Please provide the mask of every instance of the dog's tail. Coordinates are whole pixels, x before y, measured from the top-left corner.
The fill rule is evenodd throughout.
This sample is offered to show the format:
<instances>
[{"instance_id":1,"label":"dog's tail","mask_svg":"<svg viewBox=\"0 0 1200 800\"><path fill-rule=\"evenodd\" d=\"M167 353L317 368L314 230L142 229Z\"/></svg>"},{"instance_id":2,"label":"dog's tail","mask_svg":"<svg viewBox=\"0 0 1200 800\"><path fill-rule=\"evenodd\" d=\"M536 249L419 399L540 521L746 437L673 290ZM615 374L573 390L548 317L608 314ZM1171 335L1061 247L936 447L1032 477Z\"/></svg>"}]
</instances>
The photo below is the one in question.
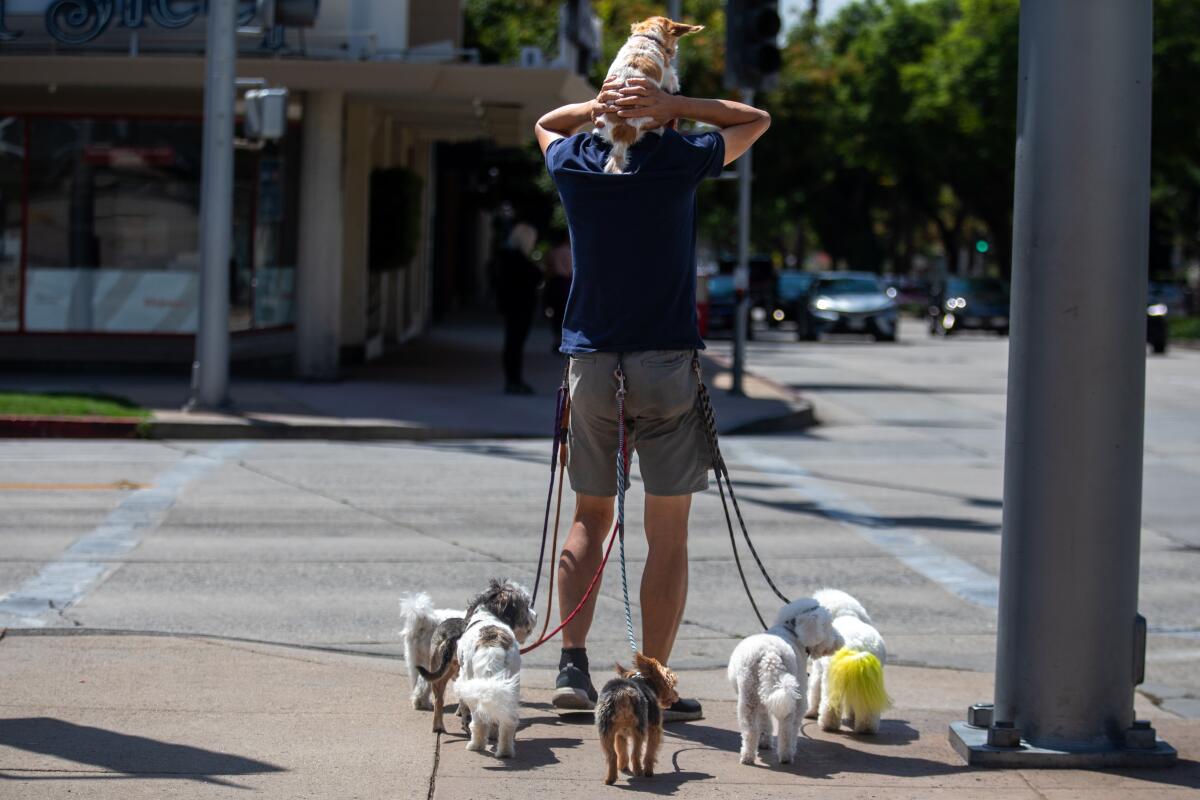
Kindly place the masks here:
<instances>
[{"instance_id":1,"label":"dog's tail","mask_svg":"<svg viewBox=\"0 0 1200 800\"><path fill-rule=\"evenodd\" d=\"M758 691L760 699L773 718L783 719L798 711L798 707L802 692L796 677L787 669L777 654L771 652L764 654L758 665Z\"/></svg>"},{"instance_id":2,"label":"dog's tail","mask_svg":"<svg viewBox=\"0 0 1200 800\"><path fill-rule=\"evenodd\" d=\"M463 680L459 680L456 685L456 690L459 697L469 708L473 718L477 718L484 723L492 723L508 720L515 720L519 715L520 676L517 674L510 677L496 676Z\"/></svg>"},{"instance_id":3,"label":"dog's tail","mask_svg":"<svg viewBox=\"0 0 1200 800\"><path fill-rule=\"evenodd\" d=\"M605 173L618 174L624 173L627 166L627 155L629 147L636 141L640 133L639 129L619 118L613 119L614 115L606 115L605 119L610 125L610 133L612 140L612 147L609 157L605 162L604 169Z\"/></svg>"},{"instance_id":4,"label":"dog's tail","mask_svg":"<svg viewBox=\"0 0 1200 800\"><path fill-rule=\"evenodd\" d=\"M431 629L438 624L432 599L427 592L403 593L399 598L400 613L404 626L401 632L403 634L420 628L422 624Z\"/></svg>"},{"instance_id":5,"label":"dog's tail","mask_svg":"<svg viewBox=\"0 0 1200 800\"><path fill-rule=\"evenodd\" d=\"M835 708L840 708L850 711L856 719L867 718L881 713L892 705L891 700L885 689L882 664L876 656L869 652L843 647L831 657L827 674L829 703Z\"/></svg>"},{"instance_id":6,"label":"dog's tail","mask_svg":"<svg viewBox=\"0 0 1200 800\"><path fill-rule=\"evenodd\" d=\"M430 657L432 669L428 670L420 664L416 664L415 668L422 678L430 682L437 680L443 676L456 656L457 639L447 639L440 640Z\"/></svg>"}]
</instances>

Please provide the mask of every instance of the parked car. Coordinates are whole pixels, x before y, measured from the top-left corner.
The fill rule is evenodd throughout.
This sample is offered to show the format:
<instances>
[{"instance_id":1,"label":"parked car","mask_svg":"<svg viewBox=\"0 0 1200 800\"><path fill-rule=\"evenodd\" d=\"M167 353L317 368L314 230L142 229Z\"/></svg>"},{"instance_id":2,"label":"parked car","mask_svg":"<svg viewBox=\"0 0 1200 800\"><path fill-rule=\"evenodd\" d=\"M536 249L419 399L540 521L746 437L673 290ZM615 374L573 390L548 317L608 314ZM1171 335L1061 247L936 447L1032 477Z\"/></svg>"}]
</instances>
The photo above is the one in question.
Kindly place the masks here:
<instances>
[{"instance_id":1,"label":"parked car","mask_svg":"<svg viewBox=\"0 0 1200 800\"><path fill-rule=\"evenodd\" d=\"M732 336L736 323L737 300L734 275L716 274L707 277L707 322L705 335L710 335L715 332L726 331ZM747 338L752 340L754 336L753 326L747 318Z\"/></svg>"},{"instance_id":2,"label":"parked car","mask_svg":"<svg viewBox=\"0 0 1200 800\"><path fill-rule=\"evenodd\" d=\"M886 288L875 274L861 272L820 273L811 288L801 337L807 340L815 340L823 333L869 333L878 341L896 342L898 330L898 310L895 302L887 293Z\"/></svg>"},{"instance_id":3,"label":"parked car","mask_svg":"<svg viewBox=\"0 0 1200 800\"><path fill-rule=\"evenodd\" d=\"M964 330L990 330L1006 336L1009 331L1009 311L1010 301L1008 284L1000 280L991 278L948 277L931 294L929 306L929 335L949 335Z\"/></svg>"},{"instance_id":4,"label":"parked car","mask_svg":"<svg viewBox=\"0 0 1200 800\"><path fill-rule=\"evenodd\" d=\"M810 292L818 277L816 273L790 270L781 272L776 276L775 286L768 319L769 326L776 327L786 321L796 322L797 327L797 337L803 340L807 317L807 311Z\"/></svg>"}]
</instances>

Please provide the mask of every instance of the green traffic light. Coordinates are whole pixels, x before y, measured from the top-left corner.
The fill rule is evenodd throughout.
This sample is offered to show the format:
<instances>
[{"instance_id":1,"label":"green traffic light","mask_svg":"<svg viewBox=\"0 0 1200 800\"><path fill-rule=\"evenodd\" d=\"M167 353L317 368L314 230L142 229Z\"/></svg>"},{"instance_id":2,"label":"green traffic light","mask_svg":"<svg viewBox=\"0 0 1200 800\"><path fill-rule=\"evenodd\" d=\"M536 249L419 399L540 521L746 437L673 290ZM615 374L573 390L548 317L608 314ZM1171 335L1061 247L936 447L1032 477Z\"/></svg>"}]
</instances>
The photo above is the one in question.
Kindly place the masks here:
<instances>
[{"instance_id":1,"label":"green traffic light","mask_svg":"<svg viewBox=\"0 0 1200 800\"><path fill-rule=\"evenodd\" d=\"M981 239L976 242L976 248L977 252L983 254L988 252L990 248L989 243L985 240Z\"/></svg>"}]
</instances>

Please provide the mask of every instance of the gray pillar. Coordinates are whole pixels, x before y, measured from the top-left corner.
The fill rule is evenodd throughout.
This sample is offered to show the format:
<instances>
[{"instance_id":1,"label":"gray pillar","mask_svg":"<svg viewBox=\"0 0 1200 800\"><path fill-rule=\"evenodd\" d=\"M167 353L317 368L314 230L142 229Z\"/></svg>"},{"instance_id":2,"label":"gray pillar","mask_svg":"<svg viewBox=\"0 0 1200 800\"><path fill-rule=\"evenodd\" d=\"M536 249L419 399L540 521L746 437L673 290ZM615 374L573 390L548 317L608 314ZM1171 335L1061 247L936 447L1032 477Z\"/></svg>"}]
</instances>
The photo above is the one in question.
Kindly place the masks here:
<instances>
[{"instance_id":1,"label":"gray pillar","mask_svg":"<svg viewBox=\"0 0 1200 800\"><path fill-rule=\"evenodd\" d=\"M343 94L339 91L315 91L307 94L304 112L301 177L299 257L296 296L296 373L301 377L316 379L335 379L338 374L340 334L343 209L342 195L343 129Z\"/></svg>"},{"instance_id":2,"label":"gray pillar","mask_svg":"<svg viewBox=\"0 0 1200 800\"><path fill-rule=\"evenodd\" d=\"M232 250L233 180L234 153L233 147L236 65L235 0L212 0L208 11L200 224L200 294L195 357L192 376L192 394L188 406L194 408L214 408L227 404L230 342L229 323L229 285Z\"/></svg>"},{"instance_id":3,"label":"gray pillar","mask_svg":"<svg viewBox=\"0 0 1200 800\"><path fill-rule=\"evenodd\" d=\"M749 263L750 254L751 196L752 172L752 148L747 150L737 159L738 199L738 261L735 273L735 294L736 298L733 361L730 394L744 395L745 349L751 323L749 316L751 303L749 293L750 271ZM741 89L742 103L753 105L754 91L750 89Z\"/></svg>"},{"instance_id":4,"label":"gray pillar","mask_svg":"<svg viewBox=\"0 0 1200 800\"><path fill-rule=\"evenodd\" d=\"M1011 328L995 703L989 742L1008 754L1011 765L1151 763L1168 755L1145 728L1134 728L1133 698L1139 654L1136 644L1142 468L1149 191L1152 13L1150 2L1095 3L1090 0L1021 3ZM955 738L966 730L956 725L950 738L970 762L985 763L996 754L966 753Z\"/></svg>"}]
</instances>

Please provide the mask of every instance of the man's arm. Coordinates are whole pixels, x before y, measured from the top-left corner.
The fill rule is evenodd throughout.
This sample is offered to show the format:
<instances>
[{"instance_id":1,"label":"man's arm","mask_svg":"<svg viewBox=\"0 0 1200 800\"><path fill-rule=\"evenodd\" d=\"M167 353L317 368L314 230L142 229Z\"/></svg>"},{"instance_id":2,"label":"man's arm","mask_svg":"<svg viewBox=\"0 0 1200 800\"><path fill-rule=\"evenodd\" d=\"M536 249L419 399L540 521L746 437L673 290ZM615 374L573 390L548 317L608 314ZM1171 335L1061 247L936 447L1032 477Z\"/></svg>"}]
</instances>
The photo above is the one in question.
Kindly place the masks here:
<instances>
[{"instance_id":1,"label":"man's arm","mask_svg":"<svg viewBox=\"0 0 1200 800\"><path fill-rule=\"evenodd\" d=\"M627 118L650 118L660 125L677 118L690 119L718 127L725 142L725 164L731 163L747 150L770 127L770 116L766 111L731 100L693 98L665 93L652 82L642 78L633 78L628 81L626 86L616 92L621 96L610 105L604 105L602 111L616 109L619 116ZM604 92L596 101L603 104L608 98Z\"/></svg>"},{"instance_id":2,"label":"man's arm","mask_svg":"<svg viewBox=\"0 0 1200 800\"><path fill-rule=\"evenodd\" d=\"M616 90L624 84L620 81L609 80L603 85L596 99L580 103L566 105L549 112L541 117L535 125L535 134L544 156L549 145L555 140L571 136L584 126L596 122L597 117L609 110L616 110L611 104L620 97Z\"/></svg>"}]
</instances>

